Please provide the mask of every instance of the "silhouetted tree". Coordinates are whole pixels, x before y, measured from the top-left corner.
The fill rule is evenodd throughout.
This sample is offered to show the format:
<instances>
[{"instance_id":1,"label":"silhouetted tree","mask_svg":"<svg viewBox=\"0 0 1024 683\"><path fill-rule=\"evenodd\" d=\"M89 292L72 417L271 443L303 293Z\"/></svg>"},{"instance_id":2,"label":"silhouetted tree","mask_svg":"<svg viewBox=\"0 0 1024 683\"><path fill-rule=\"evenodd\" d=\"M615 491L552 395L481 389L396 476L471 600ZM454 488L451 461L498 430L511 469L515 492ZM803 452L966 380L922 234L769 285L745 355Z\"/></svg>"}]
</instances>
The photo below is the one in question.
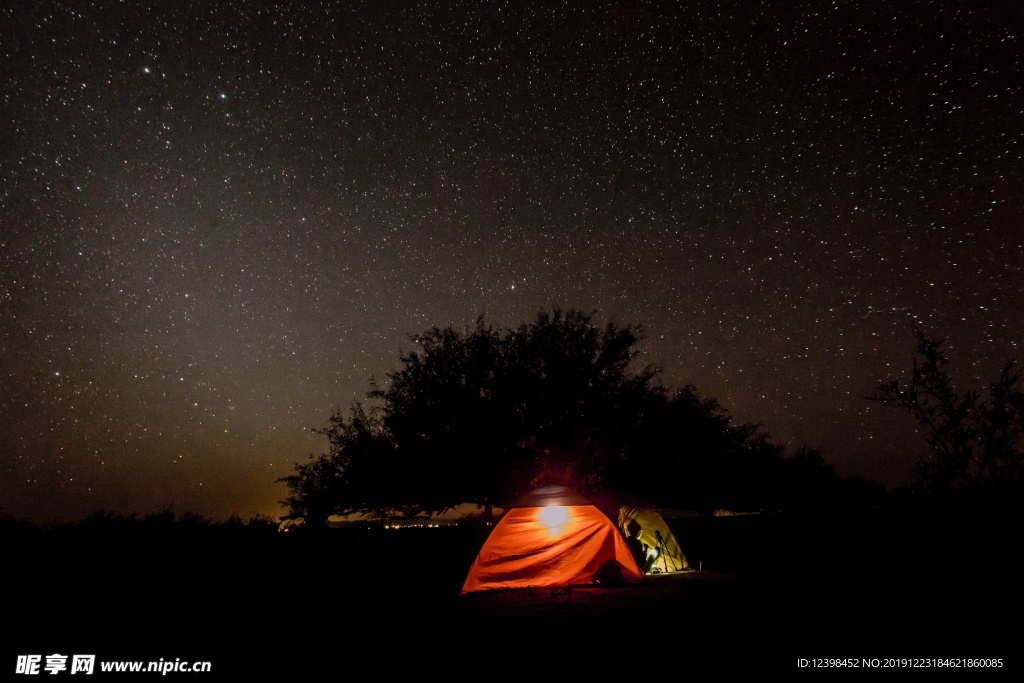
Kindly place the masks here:
<instances>
[{"instance_id":1,"label":"silhouetted tree","mask_svg":"<svg viewBox=\"0 0 1024 683\"><path fill-rule=\"evenodd\" d=\"M693 386L688 385L661 400L648 401L637 439L632 442L621 478L632 490L645 491L647 496L665 505L698 509L710 512L716 508L757 509L774 506L776 491L772 488L782 461L783 448L771 442L759 425L748 423L736 425L731 417L716 400L701 396Z\"/></svg>"},{"instance_id":2,"label":"silhouetted tree","mask_svg":"<svg viewBox=\"0 0 1024 683\"><path fill-rule=\"evenodd\" d=\"M328 438L329 451L297 466L287 478L289 517L320 525L331 514L400 512L405 514L440 511L465 503L505 508L530 489L543 485L566 485L585 493L605 485L629 488L665 505L696 507L731 506L757 507L769 500L765 482L777 475L781 452L756 425L735 425L715 401L700 397L691 386L671 394L658 380L654 367L637 367L641 327L593 324L593 314L556 309L514 329L496 329L479 317L473 329L433 328L413 338L414 350L401 354L401 363L384 388L374 387L367 395L368 408L357 402L347 416L336 410L320 433Z\"/></svg>"},{"instance_id":3,"label":"silhouetted tree","mask_svg":"<svg viewBox=\"0 0 1024 683\"><path fill-rule=\"evenodd\" d=\"M1024 481L1024 454L1021 437L1024 432L1024 396L1020 384L1023 370L1011 362L1006 365L995 382L990 385L987 399L973 391L957 392L949 372L949 360L943 348L943 340L930 339L915 326L916 350L910 380L894 379L879 386L869 398L887 405L907 410L921 426L930 447L928 456L918 461L915 471L918 483L926 492L939 495L982 490L1019 489Z\"/></svg>"},{"instance_id":4,"label":"silhouetted tree","mask_svg":"<svg viewBox=\"0 0 1024 683\"><path fill-rule=\"evenodd\" d=\"M294 474L280 479L289 487L289 517L323 521L328 515L390 510L408 513L440 511L462 503L504 507L533 487L548 483L581 487L600 478L609 460L621 457L622 446L638 428L644 397L660 395L664 390L653 382L656 372L650 368L633 369L642 330L629 326L594 326L591 315L557 309L513 330L497 330L479 317L473 329L433 328L413 338L415 349L401 356L401 368L388 376L387 388L373 388L366 397L377 407L369 412L357 403L347 418L337 410L319 433L328 438L329 452L296 466Z\"/></svg>"},{"instance_id":5,"label":"silhouetted tree","mask_svg":"<svg viewBox=\"0 0 1024 683\"><path fill-rule=\"evenodd\" d=\"M407 498L401 488L402 477L394 476L388 469L395 465L393 456L394 448L393 440L383 432L379 422L366 413L362 404L352 405L348 419L338 410L332 414L326 427L314 431L328 438L329 453L318 456L311 456L307 462L295 465L294 474L278 479L287 485L290 495L282 502L290 508L286 520L302 519L308 526L323 526L331 515L344 515L356 512L370 512L405 506Z\"/></svg>"}]
</instances>

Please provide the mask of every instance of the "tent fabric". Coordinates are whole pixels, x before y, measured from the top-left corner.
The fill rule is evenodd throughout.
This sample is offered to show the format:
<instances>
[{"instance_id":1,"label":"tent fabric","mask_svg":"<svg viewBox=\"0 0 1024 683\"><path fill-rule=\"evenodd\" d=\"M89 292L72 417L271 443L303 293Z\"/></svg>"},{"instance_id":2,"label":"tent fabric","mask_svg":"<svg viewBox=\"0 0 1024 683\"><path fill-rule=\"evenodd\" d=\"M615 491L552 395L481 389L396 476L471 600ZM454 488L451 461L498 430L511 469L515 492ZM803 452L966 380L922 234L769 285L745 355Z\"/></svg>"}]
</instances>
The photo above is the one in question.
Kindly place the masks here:
<instances>
[{"instance_id":1,"label":"tent fabric","mask_svg":"<svg viewBox=\"0 0 1024 683\"><path fill-rule=\"evenodd\" d=\"M647 548L651 563L647 573L673 573L692 569L678 541L663 517L651 503L635 495L616 491L606 491L592 496L595 503L616 525L622 534L627 535L630 522L634 520L640 525L639 539Z\"/></svg>"},{"instance_id":2,"label":"tent fabric","mask_svg":"<svg viewBox=\"0 0 1024 683\"><path fill-rule=\"evenodd\" d=\"M625 505L619 507L617 523L618 527L623 530L627 528L631 520L637 521L640 526L639 540L649 549L648 554L651 559L650 573L672 573L691 569L676 538L661 515L652 507L643 508Z\"/></svg>"},{"instance_id":3,"label":"tent fabric","mask_svg":"<svg viewBox=\"0 0 1024 683\"><path fill-rule=\"evenodd\" d=\"M545 486L533 490L514 503L511 508L558 506L589 506L594 505L591 501L571 488L560 486Z\"/></svg>"},{"instance_id":4,"label":"tent fabric","mask_svg":"<svg viewBox=\"0 0 1024 683\"><path fill-rule=\"evenodd\" d=\"M642 580L644 575L635 562L620 532L604 513L576 492L562 487L545 487L535 491L507 511L491 532L474 561L463 584L461 593L498 589L565 586L595 583L595 579L610 566L617 567L620 580L630 583Z\"/></svg>"}]
</instances>

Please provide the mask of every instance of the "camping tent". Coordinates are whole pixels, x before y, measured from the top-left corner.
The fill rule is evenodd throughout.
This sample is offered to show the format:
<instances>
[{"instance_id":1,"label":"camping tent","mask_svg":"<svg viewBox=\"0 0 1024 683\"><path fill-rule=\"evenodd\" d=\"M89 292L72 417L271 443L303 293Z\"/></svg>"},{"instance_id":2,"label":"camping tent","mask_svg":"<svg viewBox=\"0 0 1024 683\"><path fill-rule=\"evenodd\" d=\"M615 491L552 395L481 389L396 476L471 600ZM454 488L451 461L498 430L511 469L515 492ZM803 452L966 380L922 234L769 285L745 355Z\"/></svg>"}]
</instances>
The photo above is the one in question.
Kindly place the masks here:
<instances>
[{"instance_id":1,"label":"camping tent","mask_svg":"<svg viewBox=\"0 0 1024 683\"><path fill-rule=\"evenodd\" d=\"M624 582L638 582L645 576L633 559L622 535L606 515L580 494L565 487L550 486L534 490L508 509L489 535L474 561L463 584L461 593L506 588L564 586L595 583L603 576L613 576Z\"/></svg>"},{"instance_id":2,"label":"camping tent","mask_svg":"<svg viewBox=\"0 0 1024 683\"><path fill-rule=\"evenodd\" d=\"M651 503L638 496L618 491L609 491L591 494L591 499L616 525L623 534L629 535L628 529L633 519L639 524L639 539L647 549L650 563L647 573L673 573L691 569L675 536L663 517Z\"/></svg>"}]
</instances>

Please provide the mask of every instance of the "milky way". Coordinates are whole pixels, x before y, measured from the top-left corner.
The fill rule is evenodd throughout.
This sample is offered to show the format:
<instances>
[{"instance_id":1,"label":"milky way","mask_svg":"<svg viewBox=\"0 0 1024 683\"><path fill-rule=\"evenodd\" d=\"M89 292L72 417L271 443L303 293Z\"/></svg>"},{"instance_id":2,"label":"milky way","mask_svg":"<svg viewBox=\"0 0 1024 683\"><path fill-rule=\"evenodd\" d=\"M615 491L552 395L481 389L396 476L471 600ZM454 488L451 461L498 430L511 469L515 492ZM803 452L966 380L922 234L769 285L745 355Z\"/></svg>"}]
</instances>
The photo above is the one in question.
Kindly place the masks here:
<instances>
[{"instance_id":1,"label":"milky way","mask_svg":"<svg viewBox=\"0 0 1024 683\"><path fill-rule=\"evenodd\" d=\"M211 516L277 514L284 491L273 481L325 445L310 431L387 376L414 334L435 325L470 326L481 313L495 325L515 326L554 306L595 311L597 320L644 326L643 361L659 366L672 387L691 383L742 422L757 422L788 451L817 447L842 476L863 476L894 487L905 481L924 442L909 417L864 399L877 384L910 368L913 324L946 341L959 382L981 388L1024 344L1021 12L1007 2L597 2L370 2L335 3L145 2L18 2L0 9L2 113L0 168L0 515L73 520L98 509L146 512L167 506Z\"/></svg>"}]
</instances>

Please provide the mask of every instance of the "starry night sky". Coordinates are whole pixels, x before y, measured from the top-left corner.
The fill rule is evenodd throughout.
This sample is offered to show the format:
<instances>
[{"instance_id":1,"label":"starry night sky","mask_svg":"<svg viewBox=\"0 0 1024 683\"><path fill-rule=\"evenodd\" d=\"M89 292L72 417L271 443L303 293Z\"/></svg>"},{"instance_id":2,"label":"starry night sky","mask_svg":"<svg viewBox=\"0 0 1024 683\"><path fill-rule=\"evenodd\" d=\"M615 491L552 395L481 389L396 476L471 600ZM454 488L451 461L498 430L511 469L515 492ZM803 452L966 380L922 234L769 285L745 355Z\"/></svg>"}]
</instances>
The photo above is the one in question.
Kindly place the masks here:
<instances>
[{"instance_id":1,"label":"starry night sky","mask_svg":"<svg viewBox=\"0 0 1024 683\"><path fill-rule=\"evenodd\" d=\"M923 442L909 416L864 399L880 381L909 371L915 323L944 339L962 386L983 387L1024 345L1022 12L1013 2L386 2L8 2L0 12L0 143L0 514L43 520L76 520L97 509L144 513L168 506L209 516L277 514L284 489L273 481L326 445L312 431L394 369L412 334L436 325L471 326L480 313L497 326L515 326L554 306L596 311L597 321L644 325L643 361L663 368L663 381L715 398L740 422L760 422L776 443L817 448L842 476L862 476L893 487L906 481Z\"/></svg>"}]
</instances>

